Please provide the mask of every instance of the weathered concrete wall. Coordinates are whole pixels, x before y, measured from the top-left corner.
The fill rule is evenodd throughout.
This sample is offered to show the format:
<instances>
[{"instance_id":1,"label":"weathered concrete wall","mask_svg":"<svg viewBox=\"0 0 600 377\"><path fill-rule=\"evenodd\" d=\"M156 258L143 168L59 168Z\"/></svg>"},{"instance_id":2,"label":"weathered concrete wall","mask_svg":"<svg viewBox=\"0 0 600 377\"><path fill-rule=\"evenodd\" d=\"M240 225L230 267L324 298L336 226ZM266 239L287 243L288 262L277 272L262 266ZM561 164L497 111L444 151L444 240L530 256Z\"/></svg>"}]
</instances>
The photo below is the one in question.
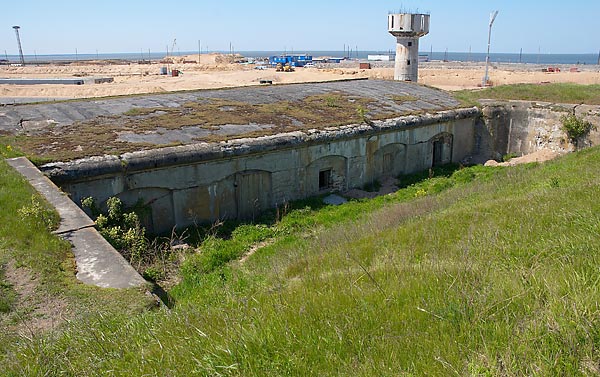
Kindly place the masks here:
<instances>
[{"instance_id":1,"label":"weathered concrete wall","mask_svg":"<svg viewBox=\"0 0 600 377\"><path fill-rule=\"evenodd\" d=\"M500 159L505 154L514 153L520 155L528 154L541 149L549 149L562 152L573 151L574 147L569 141L567 136L561 129L562 124L560 119L563 115L572 114L582 117L596 126L597 130L593 130L587 137L580 141L579 147L596 145L600 144L600 106L543 103L526 101L487 101L482 111L485 124L477 128L476 139L478 152L488 158Z\"/></svg>"},{"instance_id":2,"label":"weathered concrete wall","mask_svg":"<svg viewBox=\"0 0 600 377\"><path fill-rule=\"evenodd\" d=\"M173 226L182 227L227 218L251 219L263 211L289 201L332 191L341 191L365 185L375 179L423 170L435 164L458 162L473 153L475 125L480 115L479 109L471 108L374 122L367 124L347 126L320 131L296 132L252 139L240 139L221 143L189 145L113 156L96 157L67 163L47 164L41 168L78 203L85 197L92 196L102 203L112 196L120 197L126 205L133 205L140 199L151 208L151 215L147 220L148 227L155 232L170 231Z\"/></svg>"}]
</instances>

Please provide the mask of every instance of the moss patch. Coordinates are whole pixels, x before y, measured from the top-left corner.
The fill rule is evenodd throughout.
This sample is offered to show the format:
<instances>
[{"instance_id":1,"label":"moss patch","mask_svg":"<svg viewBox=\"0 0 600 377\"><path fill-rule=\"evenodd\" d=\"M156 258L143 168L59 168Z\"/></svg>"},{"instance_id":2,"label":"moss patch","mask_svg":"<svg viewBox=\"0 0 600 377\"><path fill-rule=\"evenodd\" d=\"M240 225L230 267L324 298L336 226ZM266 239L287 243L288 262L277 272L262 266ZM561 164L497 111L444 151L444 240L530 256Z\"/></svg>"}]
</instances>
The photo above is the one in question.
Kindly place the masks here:
<instances>
[{"instance_id":1,"label":"moss patch","mask_svg":"<svg viewBox=\"0 0 600 377\"><path fill-rule=\"evenodd\" d=\"M373 100L340 92L333 92L325 94L312 95L298 101L279 101L271 103L253 104L223 99L205 99L187 102L179 107L134 108L118 116L105 116L64 126L55 126L34 134L2 137L0 141L16 146L33 160L38 163L69 160L97 155L117 154L159 147L151 143L132 143L119 140L119 133L154 133L157 129L175 130L193 126L217 132L223 125L241 125L250 124L273 125L267 129L238 134L233 137L213 132L192 139L196 142L216 142L234 138L255 137L299 130L320 129L363 122L366 118L374 120L409 114L407 112L392 112L388 107L384 108ZM390 99L397 103L417 100L410 96L394 96ZM169 145L181 144L176 142Z\"/></svg>"}]
</instances>

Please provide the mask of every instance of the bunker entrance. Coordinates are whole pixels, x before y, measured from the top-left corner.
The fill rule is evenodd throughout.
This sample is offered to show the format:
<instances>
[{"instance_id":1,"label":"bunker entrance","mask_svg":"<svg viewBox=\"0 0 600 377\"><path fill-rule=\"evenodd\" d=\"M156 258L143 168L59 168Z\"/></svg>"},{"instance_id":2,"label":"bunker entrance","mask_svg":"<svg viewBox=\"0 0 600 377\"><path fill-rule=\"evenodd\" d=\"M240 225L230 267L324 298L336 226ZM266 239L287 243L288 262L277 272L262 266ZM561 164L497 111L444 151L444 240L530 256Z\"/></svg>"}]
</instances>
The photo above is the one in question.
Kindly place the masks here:
<instances>
[{"instance_id":1,"label":"bunker entrance","mask_svg":"<svg viewBox=\"0 0 600 377\"><path fill-rule=\"evenodd\" d=\"M439 166L443 164L443 149L444 145L442 140L438 140L433 142L433 154L432 165L435 166Z\"/></svg>"},{"instance_id":2,"label":"bunker entrance","mask_svg":"<svg viewBox=\"0 0 600 377\"><path fill-rule=\"evenodd\" d=\"M236 197L238 205L238 219L242 220L249 219L253 219L262 212L271 207L271 177L269 172L263 171L254 171L236 174L235 184L236 192Z\"/></svg>"},{"instance_id":3,"label":"bunker entrance","mask_svg":"<svg viewBox=\"0 0 600 377\"><path fill-rule=\"evenodd\" d=\"M331 171L331 169L327 169L325 170L321 170L319 173L319 190L325 190L331 188L332 184Z\"/></svg>"},{"instance_id":4,"label":"bunker entrance","mask_svg":"<svg viewBox=\"0 0 600 377\"><path fill-rule=\"evenodd\" d=\"M431 163L432 167L436 167L450 163L452 160L453 138L452 134L444 133L430 140L431 145L432 157Z\"/></svg>"}]
</instances>

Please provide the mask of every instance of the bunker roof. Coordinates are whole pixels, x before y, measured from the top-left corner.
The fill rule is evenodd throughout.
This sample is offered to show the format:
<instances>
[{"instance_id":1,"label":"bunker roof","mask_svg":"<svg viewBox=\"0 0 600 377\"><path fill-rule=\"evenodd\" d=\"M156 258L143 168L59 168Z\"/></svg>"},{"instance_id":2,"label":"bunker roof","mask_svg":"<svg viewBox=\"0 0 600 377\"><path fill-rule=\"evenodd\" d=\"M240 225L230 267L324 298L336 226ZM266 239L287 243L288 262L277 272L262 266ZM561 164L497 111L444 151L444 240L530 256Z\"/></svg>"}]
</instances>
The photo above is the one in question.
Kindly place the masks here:
<instances>
[{"instance_id":1,"label":"bunker roof","mask_svg":"<svg viewBox=\"0 0 600 377\"><path fill-rule=\"evenodd\" d=\"M350 125L368 125L375 121L409 115L430 114L459 107L460 103L446 92L411 83L379 80L350 80L322 83L260 86L183 92L49 103L18 105L0 107L0 135L30 156L42 161L62 161L107 154L116 155L124 153L172 146L205 143L227 143L235 139L259 137L291 132L313 132L317 130L329 130Z\"/></svg>"}]
</instances>

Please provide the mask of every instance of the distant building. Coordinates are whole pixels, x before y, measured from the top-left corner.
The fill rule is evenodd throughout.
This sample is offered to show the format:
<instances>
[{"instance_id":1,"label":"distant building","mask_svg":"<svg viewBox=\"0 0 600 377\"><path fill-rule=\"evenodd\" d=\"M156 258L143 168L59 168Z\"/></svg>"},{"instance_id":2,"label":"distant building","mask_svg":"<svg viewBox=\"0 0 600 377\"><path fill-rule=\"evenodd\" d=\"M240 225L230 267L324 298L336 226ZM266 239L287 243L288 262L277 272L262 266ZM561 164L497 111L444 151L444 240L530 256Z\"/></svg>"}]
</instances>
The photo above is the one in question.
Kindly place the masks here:
<instances>
[{"instance_id":1,"label":"distant building","mask_svg":"<svg viewBox=\"0 0 600 377\"><path fill-rule=\"evenodd\" d=\"M299 67L303 67L305 64L313 62L313 57L309 55L281 55L277 56L271 56L269 59L269 65L276 66L279 62L283 65L288 64L288 63L292 66Z\"/></svg>"},{"instance_id":2,"label":"distant building","mask_svg":"<svg viewBox=\"0 0 600 377\"><path fill-rule=\"evenodd\" d=\"M372 61L391 61L395 58L394 57L393 55L385 54L380 54L376 55L369 55L367 56L367 60Z\"/></svg>"}]
</instances>

